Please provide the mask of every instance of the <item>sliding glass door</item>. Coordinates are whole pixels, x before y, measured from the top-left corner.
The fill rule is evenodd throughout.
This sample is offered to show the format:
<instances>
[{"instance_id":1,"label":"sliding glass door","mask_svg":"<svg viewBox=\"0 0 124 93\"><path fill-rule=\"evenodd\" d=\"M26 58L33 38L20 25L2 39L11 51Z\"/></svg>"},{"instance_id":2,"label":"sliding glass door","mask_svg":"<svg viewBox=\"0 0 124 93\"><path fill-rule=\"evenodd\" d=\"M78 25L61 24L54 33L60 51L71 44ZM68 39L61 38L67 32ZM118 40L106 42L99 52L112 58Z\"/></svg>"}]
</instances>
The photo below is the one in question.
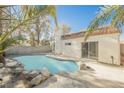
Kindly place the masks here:
<instances>
[{"instance_id":1,"label":"sliding glass door","mask_svg":"<svg viewBox=\"0 0 124 93\"><path fill-rule=\"evenodd\" d=\"M84 58L88 58L88 43L82 43L82 57Z\"/></svg>"},{"instance_id":2,"label":"sliding glass door","mask_svg":"<svg viewBox=\"0 0 124 93\"><path fill-rule=\"evenodd\" d=\"M97 59L98 55L98 43L96 42L90 42L89 45L89 53L88 51L89 55L89 58L96 59Z\"/></svg>"},{"instance_id":3,"label":"sliding glass door","mask_svg":"<svg viewBox=\"0 0 124 93\"><path fill-rule=\"evenodd\" d=\"M86 58L97 59L98 57L98 42L85 42L87 43L82 43L82 58Z\"/></svg>"}]
</instances>

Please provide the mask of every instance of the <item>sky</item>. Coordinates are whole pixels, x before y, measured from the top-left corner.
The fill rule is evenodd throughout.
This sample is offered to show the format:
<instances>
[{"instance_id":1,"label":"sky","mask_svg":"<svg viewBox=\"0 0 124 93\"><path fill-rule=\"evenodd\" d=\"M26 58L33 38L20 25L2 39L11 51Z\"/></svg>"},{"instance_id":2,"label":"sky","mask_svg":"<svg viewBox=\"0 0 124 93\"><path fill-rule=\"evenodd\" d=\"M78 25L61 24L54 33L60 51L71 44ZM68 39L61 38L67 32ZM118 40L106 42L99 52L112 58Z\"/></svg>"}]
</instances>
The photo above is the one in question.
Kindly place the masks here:
<instances>
[{"instance_id":1,"label":"sky","mask_svg":"<svg viewBox=\"0 0 124 93\"><path fill-rule=\"evenodd\" d=\"M72 31L76 32L81 30L82 29L88 28L87 27L93 18L95 17L97 9L99 9L100 6L87 6L73 5L67 5L69 6L63 5L65 6L57 6L57 17L59 24L63 24L62 23L69 25L71 27Z\"/></svg>"},{"instance_id":2,"label":"sky","mask_svg":"<svg viewBox=\"0 0 124 93\"><path fill-rule=\"evenodd\" d=\"M82 30L85 30L93 19L95 18L96 14L101 6L99 5L88 5L90 6L86 5L61 5L57 6L57 19L59 24L66 24L70 26L71 27L71 31L74 32L78 32ZM121 39L122 40L124 40L124 35L122 32Z\"/></svg>"}]
</instances>

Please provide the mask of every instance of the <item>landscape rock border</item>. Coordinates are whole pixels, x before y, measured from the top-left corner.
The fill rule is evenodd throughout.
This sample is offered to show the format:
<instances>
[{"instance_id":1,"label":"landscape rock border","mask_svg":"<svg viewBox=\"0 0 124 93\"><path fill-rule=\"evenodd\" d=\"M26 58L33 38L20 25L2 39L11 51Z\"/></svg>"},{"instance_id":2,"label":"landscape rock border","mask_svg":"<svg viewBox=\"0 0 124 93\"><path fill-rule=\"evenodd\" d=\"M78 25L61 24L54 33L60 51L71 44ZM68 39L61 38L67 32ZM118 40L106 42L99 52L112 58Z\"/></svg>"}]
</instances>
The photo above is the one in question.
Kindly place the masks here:
<instances>
[{"instance_id":1,"label":"landscape rock border","mask_svg":"<svg viewBox=\"0 0 124 93\"><path fill-rule=\"evenodd\" d=\"M1 62L0 65L0 88L24 88L33 87L38 85L46 80L51 76L52 76L52 75L47 68L45 68L42 70L41 71L39 70L26 71L24 68L24 66L20 63L14 60L10 59L6 59L6 64L5 68L4 66ZM9 77L10 76L12 77Z\"/></svg>"}]
</instances>

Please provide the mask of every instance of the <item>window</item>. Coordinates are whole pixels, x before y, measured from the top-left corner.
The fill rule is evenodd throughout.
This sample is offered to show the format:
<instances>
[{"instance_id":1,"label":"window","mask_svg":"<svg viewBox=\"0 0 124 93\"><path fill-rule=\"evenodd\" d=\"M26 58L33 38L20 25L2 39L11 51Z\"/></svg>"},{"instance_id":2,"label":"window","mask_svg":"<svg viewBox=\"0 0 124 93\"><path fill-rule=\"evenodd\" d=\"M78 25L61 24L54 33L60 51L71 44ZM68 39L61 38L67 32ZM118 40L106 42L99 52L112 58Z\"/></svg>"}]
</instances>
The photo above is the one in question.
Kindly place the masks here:
<instances>
[{"instance_id":1,"label":"window","mask_svg":"<svg viewBox=\"0 0 124 93\"><path fill-rule=\"evenodd\" d=\"M65 45L71 45L71 43L65 43Z\"/></svg>"}]
</instances>

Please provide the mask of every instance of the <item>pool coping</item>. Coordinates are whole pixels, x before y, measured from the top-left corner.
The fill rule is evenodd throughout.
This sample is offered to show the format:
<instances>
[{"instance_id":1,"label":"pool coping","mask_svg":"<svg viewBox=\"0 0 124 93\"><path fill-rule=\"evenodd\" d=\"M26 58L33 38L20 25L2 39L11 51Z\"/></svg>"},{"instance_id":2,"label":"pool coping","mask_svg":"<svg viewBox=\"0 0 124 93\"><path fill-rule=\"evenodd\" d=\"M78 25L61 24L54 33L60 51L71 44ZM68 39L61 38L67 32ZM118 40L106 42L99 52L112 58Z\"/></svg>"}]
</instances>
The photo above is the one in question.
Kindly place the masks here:
<instances>
[{"instance_id":1,"label":"pool coping","mask_svg":"<svg viewBox=\"0 0 124 93\"><path fill-rule=\"evenodd\" d=\"M82 62L74 58L68 58L70 57L65 58L58 55L54 55L53 53L53 55L49 54L45 56L47 56L47 57L51 58L62 61L71 61L75 62L78 67L78 72L80 70L80 66Z\"/></svg>"}]
</instances>

